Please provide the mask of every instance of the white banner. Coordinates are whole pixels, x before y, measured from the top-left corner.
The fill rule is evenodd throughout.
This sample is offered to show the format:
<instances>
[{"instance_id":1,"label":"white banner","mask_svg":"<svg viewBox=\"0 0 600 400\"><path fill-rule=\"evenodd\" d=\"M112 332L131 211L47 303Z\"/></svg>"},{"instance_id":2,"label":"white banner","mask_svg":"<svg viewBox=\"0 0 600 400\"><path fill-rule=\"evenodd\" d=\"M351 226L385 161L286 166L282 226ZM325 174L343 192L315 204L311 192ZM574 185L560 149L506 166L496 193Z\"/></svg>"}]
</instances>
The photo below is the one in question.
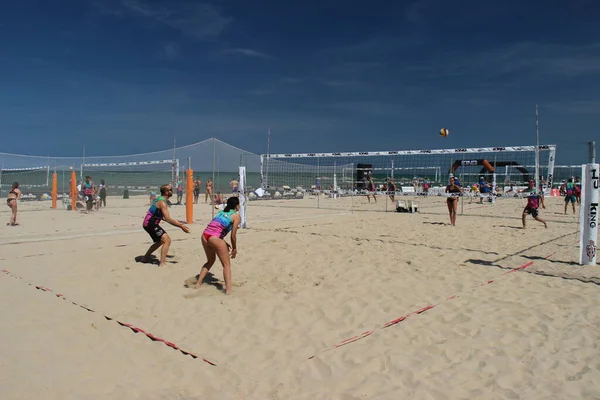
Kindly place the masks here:
<instances>
[{"instance_id":1,"label":"white banner","mask_svg":"<svg viewBox=\"0 0 600 400\"><path fill-rule=\"evenodd\" d=\"M580 241L579 239L580 248L579 263L582 265L596 265L597 249L598 223L599 184L599 164L583 164L582 169L580 221Z\"/></svg>"},{"instance_id":2,"label":"white banner","mask_svg":"<svg viewBox=\"0 0 600 400\"><path fill-rule=\"evenodd\" d=\"M239 185L238 189L240 204L240 209L239 214L240 212L241 221L240 228L246 228L246 209L247 205L246 190L246 166L239 166Z\"/></svg>"}]
</instances>

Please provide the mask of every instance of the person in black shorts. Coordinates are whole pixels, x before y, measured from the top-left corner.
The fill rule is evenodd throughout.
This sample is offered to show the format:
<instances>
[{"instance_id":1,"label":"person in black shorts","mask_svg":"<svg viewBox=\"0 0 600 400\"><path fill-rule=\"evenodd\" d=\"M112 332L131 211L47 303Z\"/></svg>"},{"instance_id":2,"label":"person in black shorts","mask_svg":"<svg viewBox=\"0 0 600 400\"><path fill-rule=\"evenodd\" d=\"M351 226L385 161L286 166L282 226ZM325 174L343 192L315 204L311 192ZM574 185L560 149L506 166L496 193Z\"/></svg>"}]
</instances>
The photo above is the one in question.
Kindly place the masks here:
<instances>
[{"instance_id":1,"label":"person in black shorts","mask_svg":"<svg viewBox=\"0 0 600 400\"><path fill-rule=\"evenodd\" d=\"M150 261L150 257L152 253L162 246L160 261L160 266L166 266L166 259L171 242L171 239L164 229L159 225L162 219L174 226L178 227L188 234L191 229L182 223L171 218L167 206L167 201L173 194L173 190L171 184L161 186L160 191L161 195L153 201L143 221L143 227L152 239L153 243L142 258L141 262L146 263Z\"/></svg>"},{"instance_id":2,"label":"person in black shorts","mask_svg":"<svg viewBox=\"0 0 600 400\"><path fill-rule=\"evenodd\" d=\"M101 179L101 183L99 187L99 204L98 208L102 207L106 207L106 203L107 189L106 184L104 179Z\"/></svg>"},{"instance_id":3,"label":"person in black shorts","mask_svg":"<svg viewBox=\"0 0 600 400\"><path fill-rule=\"evenodd\" d=\"M456 185L454 177L450 177L449 181L449 185L447 185L445 192L449 194L449 196L447 199L447 205L449 213L451 225L455 227L458 204L458 199L462 194L462 190L460 186Z\"/></svg>"},{"instance_id":4,"label":"person in black shorts","mask_svg":"<svg viewBox=\"0 0 600 400\"><path fill-rule=\"evenodd\" d=\"M201 181L199 177L196 177L196 178L194 182L194 188L193 195L194 199L193 203L195 204L199 203L198 202L200 191Z\"/></svg>"},{"instance_id":5,"label":"person in black shorts","mask_svg":"<svg viewBox=\"0 0 600 400\"><path fill-rule=\"evenodd\" d=\"M535 189L535 183L532 179L529 182L528 188L520 192L528 193L527 199L527 203L522 213L522 225L524 230L526 227L526 216L530 215L537 221L543 224L546 228L548 227L546 221L539 217L539 205L541 204L543 209L547 208L546 207L544 201L544 197L540 186L539 194Z\"/></svg>"}]
</instances>

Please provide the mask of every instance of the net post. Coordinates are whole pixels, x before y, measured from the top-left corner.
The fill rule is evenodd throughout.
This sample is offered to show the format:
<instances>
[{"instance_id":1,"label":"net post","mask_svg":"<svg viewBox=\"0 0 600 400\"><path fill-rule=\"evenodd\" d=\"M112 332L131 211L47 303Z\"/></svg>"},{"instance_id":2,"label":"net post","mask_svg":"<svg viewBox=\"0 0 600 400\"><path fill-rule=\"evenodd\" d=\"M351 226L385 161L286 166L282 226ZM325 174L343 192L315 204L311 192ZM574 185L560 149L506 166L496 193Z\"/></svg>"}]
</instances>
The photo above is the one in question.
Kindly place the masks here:
<instances>
[{"instance_id":1,"label":"net post","mask_svg":"<svg viewBox=\"0 0 600 400\"><path fill-rule=\"evenodd\" d=\"M83 170L85 162L85 144L83 147L83 153L81 166L80 173L80 179L84 180L83 179Z\"/></svg>"},{"instance_id":2,"label":"net post","mask_svg":"<svg viewBox=\"0 0 600 400\"><path fill-rule=\"evenodd\" d=\"M215 174L216 152L216 138L213 138L212 160L212 192L210 195L209 203L211 206L211 218L214 218L215 212L214 204L213 204L215 184Z\"/></svg>"},{"instance_id":3,"label":"net post","mask_svg":"<svg viewBox=\"0 0 600 400\"><path fill-rule=\"evenodd\" d=\"M600 166L596 163L589 163L582 165L582 182L580 215L579 260L579 265L596 265L597 253L598 219L600 177Z\"/></svg>"},{"instance_id":4,"label":"net post","mask_svg":"<svg viewBox=\"0 0 600 400\"><path fill-rule=\"evenodd\" d=\"M319 184L317 185L316 185L317 205L318 210L320 207L320 193L322 185L319 175L320 173L320 159L321 158L317 157L317 175L316 182L314 182Z\"/></svg>"},{"instance_id":5,"label":"net post","mask_svg":"<svg viewBox=\"0 0 600 400\"><path fill-rule=\"evenodd\" d=\"M549 156L548 166L547 177L547 187L550 191L551 192L554 179L555 157L556 149L555 145L550 147Z\"/></svg>"},{"instance_id":6,"label":"net post","mask_svg":"<svg viewBox=\"0 0 600 400\"><path fill-rule=\"evenodd\" d=\"M352 163L352 170L351 168L352 173L351 186L351 192L350 190L351 196L351 214L353 214L354 208L354 200L356 184L355 181L356 171L356 167L354 163Z\"/></svg>"},{"instance_id":7,"label":"net post","mask_svg":"<svg viewBox=\"0 0 600 400\"><path fill-rule=\"evenodd\" d=\"M589 155L589 163L594 164L596 163L595 158L596 160L595 147L595 141L590 141L589 143L588 141Z\"/></svg>"},{"instance_id":8,"label":"net post","mask_svg":"<svg viewBox=\"0 0 600 400\"><path fill-rule=\"evenodd\" d=\"M389 190L386 190L386 192L384 192L385 200L385 211L387 214L388 210L388 200ZM388 188L386 187L386 189L390 189Z\"/></svg>"},{"instance_id":9,"label":"net post","mask_svg":"<svg viewBox=\"0 0 600 400\"><path fill-rule=\"evenodd\" d=\"M186 184L186 224L193 224L193 170L191 164L191 157L188 157L188 164Z\"/></svg>"},{"instance_id":10,"label":"net post","mask_svg":"<svg viewBox=\"0 0 600 400\"><path fill-rule=\"evenodd\" d=\"M71 207L72 211L76 211L77 199L77 178L76 173L74 169L72 169L71 174L71 203Z\"/></svg>"},{"instance_id":11,"label":"net post","mask_svg":"<svg viewBox=\"0 0 600 400\"><path fill-rule=\"evenodd\" d=\"M244 229L247 228L247 210L246 187L246 167L240 164L239 169L239 173L238 194L240 202L240 212L239 210L241 220L240 227Z\"/></svg>"},{"instance_id":12,"label":"net post","mask_svg":"<svg viewBox=\"0 0 600 400\"><path fill-rule=\"evenodd\" d=\"M388 210L388 198L390 195L390 178L393 179L394 171L394 162L392 158L391 163L391 172L389 176L387 177L385 185L386 185L386 191L385 195L386 199L385 211L387 214ZM393 203L392 206L393 208Z\"/></svg>"},{"instance_id":13,"label":"net post","mask_svg":"<svg viewBox=\"0 0 600 400\"><path fill-rule=\"evenodd\" d=\"M496 163L496 157L494 157L494 171L492 175L492 183L491 202L493 204L495 204L495 200L497 187L497 179L496 168L497 170Z\"/></svg>"},{"instance_id":14,"label":"net post","mask_svg":"<svg viewBox=\"0 0 600 400\"><path fill-rule=\"evenodd\" d=\"M266 185L265 184L266 182L264 174L264 165L265 155L261 155L260 158L260 175L261 187L262 189L266 189Z\"/></svg>"},{"instance_id":15,"label":"net post","mask_svg":"<svg viewBox=\"0 0 600 400\"><path fill-rule=\"evenodd\" d=\"M55 170L52 175L52 187L51 192L52 200L52 204L51 208L56 210L57 206L57 198L58 192L57 183L57 174Z\"/></svg>"}]
</instances>

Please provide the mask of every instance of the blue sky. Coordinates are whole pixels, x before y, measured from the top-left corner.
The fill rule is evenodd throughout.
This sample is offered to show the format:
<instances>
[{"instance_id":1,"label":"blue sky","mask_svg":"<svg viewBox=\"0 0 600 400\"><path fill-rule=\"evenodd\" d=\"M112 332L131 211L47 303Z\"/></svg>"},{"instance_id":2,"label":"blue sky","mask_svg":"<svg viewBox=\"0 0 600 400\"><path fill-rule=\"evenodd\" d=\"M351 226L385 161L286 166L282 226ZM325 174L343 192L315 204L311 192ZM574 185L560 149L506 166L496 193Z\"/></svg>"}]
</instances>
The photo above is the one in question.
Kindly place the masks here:
<instances>
[{"instance_id":1,"label":"blue sky","mask_svg":"<svg viewBox=\"0 0 600 400\"><path fill-rule=\"evenodd\" d=\"M45 155L80 155L84 144L88 155L129 154L170 148L176 135L178 144L188 144L213 137L259 154L266 150L266 129L272 128L271 152L389 150L535 144L535 103L540 104L541 142L558 144L558 162L584 162L586 151L582 142L600 138L595 129L600 125L600 35L597 25L600 3L592 0L550 1L436 0L351 2L306 0L301 2L218 0L213 2L140 0L21 0L4 4L0 16L0 73L2 77L0 131L3 152ZM437 135L443 126L452 132L446 140Z\"/></svg>"}]
</instances>

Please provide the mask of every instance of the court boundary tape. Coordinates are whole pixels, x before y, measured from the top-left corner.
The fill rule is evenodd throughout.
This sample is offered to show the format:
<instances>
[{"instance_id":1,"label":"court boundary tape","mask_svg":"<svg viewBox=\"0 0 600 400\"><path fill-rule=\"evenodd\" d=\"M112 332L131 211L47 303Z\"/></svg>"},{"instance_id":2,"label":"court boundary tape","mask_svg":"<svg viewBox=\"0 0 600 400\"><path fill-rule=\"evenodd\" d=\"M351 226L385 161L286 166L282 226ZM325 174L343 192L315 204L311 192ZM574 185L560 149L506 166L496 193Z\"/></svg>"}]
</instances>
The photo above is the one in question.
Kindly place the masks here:
<instances>
[{"instance_id":1,"label":"court boundary tape","mask_svg":"<svg viewBox=\"0 0 600 400\"><path fill-rule=\"evenodd\" d=\"M108 321L114 321L120 326L128 328L135 333L140 333L147 337L153 341L162 343L167 346L175 350L180 352L184 355L192 357L194 359L199 359L213 366L217 366L217 364L203 357L201 357L191 352L184 350L172 342L170 342L138 327L124 322L110 316L103 314L104 318ZM13 278L24 281L28 285L33 287L38 290L44 291L64 300L89 312L96 312L95 310L83 304L72 301L62 294L44 286L29 283L23 278L3 268L0 272Z\"/></svg>"},{"instance_id":2,"label":"court boundary tape","mask_svg":"<svg viewBox=\"0 0 600 400\"><path fill-rule=\"evenodd\" d=\"M30 237L24 236L20 239L18 238L14 240L10 241L0 241L0 245L11 245L33 243L74 239L94 237L111 236L126 234L138 233L143 231L140 229L136 229L134 230L116 230L99 232L87 233L83 233L70 235L54 236L44 236Z\"/></svg>"},{"instance_id":3,"label":"court boundary tape","mask_svg":"<svg viewBox=\"0 0 600 400\"><path fill-rule=\"evenodd\" d=\"M505 272L497 277L486 281L480 284L475 286L459 295L453 295L443 300L436 304L430 304L417 310L395 319L387 322L380 326L352 337L348 338L313 355L307 358L309 360L313 359L319 355L357 341L369 336L370 336L379 331L395 325L407 319L412 316L422 314L446 302L471 293L477 288L488 285L510 274L527 268L534 264L534 260ZM544 258L547 259L557 253L554 252Z\"/></svg>"}]
</instances>

